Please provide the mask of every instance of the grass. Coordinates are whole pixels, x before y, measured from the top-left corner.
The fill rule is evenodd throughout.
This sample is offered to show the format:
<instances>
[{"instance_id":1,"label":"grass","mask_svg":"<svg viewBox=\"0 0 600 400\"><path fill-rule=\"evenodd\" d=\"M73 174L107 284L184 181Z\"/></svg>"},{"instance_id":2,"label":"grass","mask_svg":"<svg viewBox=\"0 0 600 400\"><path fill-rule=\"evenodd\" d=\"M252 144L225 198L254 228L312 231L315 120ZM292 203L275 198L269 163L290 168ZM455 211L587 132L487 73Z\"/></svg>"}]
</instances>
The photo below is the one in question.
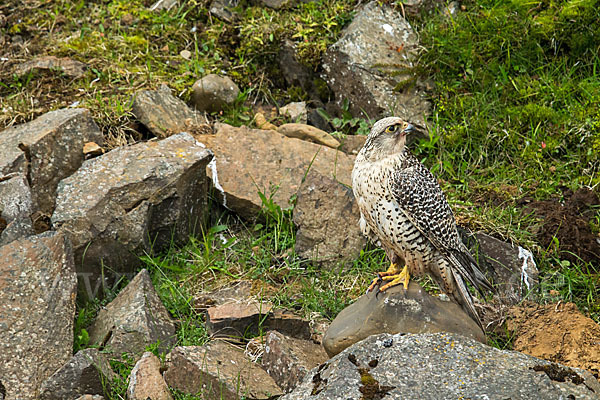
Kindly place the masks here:
<instances>
[{"instance_id":1,"label":"grass","mask_svg":"<svg viewBox=\"0 0 600 400\"><path fill-rule=\"evenodd\" d=\"M545 221L519 205L520 198L563 200L564 189L592 188L598 193L600 162L600 9L593 0L564 0L533 2L522 0L462 1L463 10L449 17L433 11L414 18L411 23L418 32L423 47L417 71L435 87L430 94L433 107L426 138L413 145L413 150L438 178L461 224L532 249L541 274L540 301L572 301L598 323L600 316L598 265L575 260L567 261L557 238L549 245L540 243L536 233ZM20 35L28 44L27 52L18 46L7 45L0 49L0 56L10 59L0 71L0 128L28 121L45 112L75 104L90 109L111 147L146 139L137 129L131 110L131 96L139 90L154 89L165 82L177 96L189 101L193 81L209 73L226 73L242 88L235 106L210 118L235 125L250 124L256 104L307 100L304 88L286 87L276 59L284 39L295 43L302 64L317 72L322 54L351 19L357 0L322 0L276 11L242 0L235 9L238 19L228 24L209 14L209 0L182 1L170 11L151 12L145 0L35 1L18 2L10 0L0 5L6 22L0 26L0 36ZM225 211L185 246L142 258L139 264L148 269L161 299L178 323L178 345L202 345L208 341L203 314L194 307L194 296L243 278L254 281L253 294L267 298L277 307L291 308L307 318L330 319L363 293L375 271L381 270L386 258L381 250L367 247L353 263L328 270L294 255L295 229L291 218L293 203L285 210L263 196L264 214L256 221L244 221ZM41 54L80 60L90 67L82 78L73 79L57 71L33 71L21 76L12 74L12 64ZM75 328L74 351L89 346L86 329L100 308L117 294L114 290L102 301L79 305ZM332 125L337 136L367 133L371 122L352 116L347 103L340 117L321 113ZM126 379L133 366L131 360L113 365L121 378L108 398L125 398ZM499 348L511 348L512 332L494 335L489 342ZM600 208L593 209L590 225L593 234L600 235ZM174 393L176 399L191 399L195 397ZM190 51L190 57L184 58L181 51ZM421 283L434 291L430 281Z\"/></svg>"}]
</instances>

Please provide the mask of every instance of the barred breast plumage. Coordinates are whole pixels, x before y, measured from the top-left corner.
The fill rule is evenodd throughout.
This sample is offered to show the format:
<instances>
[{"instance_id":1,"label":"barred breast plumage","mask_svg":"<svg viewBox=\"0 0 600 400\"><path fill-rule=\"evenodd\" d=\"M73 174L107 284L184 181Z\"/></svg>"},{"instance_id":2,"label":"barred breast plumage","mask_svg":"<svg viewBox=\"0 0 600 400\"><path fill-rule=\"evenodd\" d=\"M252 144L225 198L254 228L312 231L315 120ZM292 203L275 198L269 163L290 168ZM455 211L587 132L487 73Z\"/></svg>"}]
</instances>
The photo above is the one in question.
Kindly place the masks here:
<instances>
[{"instance_id":1,"label":"barred breast plumage","mask_svg":"<svg viewBox=\"0 0 600 400\"><path fill-rule=\"evenodd\" d=\"M491 286L460 239L452 212L435 178L409 151L405 145L407 136L412 130L412 126L398 118L389 117L375 123L363 147L357 157L352 175L353 190L361 212L360 224L364 234L380 241L392 264L382 276L391 283L381 287L381 291L400 283L408 284L409 274L416 275L429 274L445 293L458 302L473 319L480 323L472 298L465 284L469 283L479 290L492 290ZM403 261L406 268L400 271L396 264Z\"/></svg>"}]
</instances>

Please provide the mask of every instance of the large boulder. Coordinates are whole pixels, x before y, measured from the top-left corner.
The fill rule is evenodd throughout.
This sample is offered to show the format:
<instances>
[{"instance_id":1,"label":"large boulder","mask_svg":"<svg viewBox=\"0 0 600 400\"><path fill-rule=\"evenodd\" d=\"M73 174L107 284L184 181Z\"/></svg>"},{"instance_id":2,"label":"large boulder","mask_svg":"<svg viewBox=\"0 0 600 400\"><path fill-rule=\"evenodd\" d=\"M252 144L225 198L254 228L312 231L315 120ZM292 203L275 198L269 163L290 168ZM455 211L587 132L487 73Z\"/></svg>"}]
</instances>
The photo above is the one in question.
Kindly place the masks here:
<instances>
[{"instance_id":1,"label":"large boulder","mask_svg":"<svg viewBox=\"0 0 600 400\"><path fill-rule=\"evenodd\" d=\"M321 262L326 265L334 266L340 263L346 263L356 259L366 244L366 240L360 231L359 222L360 214L357 203L351 189L328 177L315 173L310 173L300 187L297 197L296 205L293 212L293 221L297 228L295 250L298 255Z\"/></svg>"},{"instance_id":2,"label":"large boulder","mask_svg":"<svg viewBox=\"0 0 600 400\"><path fill-rule=\"evenodd\" d=\"M220 192L224 206L247 218L255 217L263 205L259 191L268 199L272 196L273 202L283 208L289 207L289 201L297 192L301 183L308 171L315 171L325 176L334 178L338 181L347 185L351 185L351 173L355 158L334 149L292 138L286 137L280 133L269 130L250 129L246 127L236 128L222 123L218 128L216 135L202 135L197 138L215 152L215 162L209 166L214 185Z\"/></svg>"},{"instance_id":3,"label":"large boulder","mask_svg":"<svg viewBox=\"0 0 600 400\"><path fill-rule=\"evenodd\" d=\"M393 6L372 1L359 9L350 25L344 29L339 40L326 51L323 65L326 80L340 104L346 99L350 101L350 109L353 115L376 119L387 114L395 115L418 125L424 125L424 118L430 111L430 105L421 91L415 86L416 77L414 71L418 49L418 39L410 25Z\"/></svg>"},{"instance_id":4,"label":"large boulder","mask_svg":"<svg viewBox=\"0 0 600 400\"><path fill-rule=\"evenodd\" d=\"M600 383L589 372L540 359L513 351L502 351L456 334L437 333L433 334L386 334L374 335L354 345L308 373L301 384L290 394L283 396L282 400L308 399L321 400L372 399L510 399L514 400L597 399L600 392Z\"/></svg>"},{"instance_id":5,"label":"large boulder","mask_svg":"<svg viewBox=\"0 0 600 400\"><path fill-rule=\"evenodd\" d=\"M208 185L206 167L213 155L187 133L181 133L160 141L141 143L127 147L118 148L102 156L86 161L78 171L59 183L56 210L52 217L53 227L66 233L73 245L81 292L88 297L95 297L100 286L106 282L100 280L101 274L129 274L139 263L138 255L161 250L175 243L186 243L191 235L200 231L206 215Z\"/></svg>"},{"instance_id":6,"label":"large boulder","mask_svg":"<svg viewBox=\"0 0 600 400\"><path fill-rule=\"evenodd\" d=\"M164 375L165 380L169 386L188 394L199 395L202 399L212 400L223 399L227 400L250 399L274 399L283 393L274 381L261 367L245 358L243 351L231 345L221 341L215 341L203 346L182 346L174 348L167 357L167 370Z\"/></svg>"},{"instance_id":7,"label":"large boulder","mask_svg":"<svg viewBox=\"0 0 600 400\"><path fill-rule=\"evenodd\" d=\"M382 293L370 292L363 295L355 302L340 312L331 324L323 339L323 346L330 356L337 354L348 347L372 335L382 333L420 333L453 332L482 342L486 342L486 337L476 322L472 320L460 306L454 302L429 295L417 282L411 281L407 290L401 285L395 286Z\"/></svg>"},{"instance_id":8,"label":"large boulder","mask_svg":"<svg viewBox=\"0 0 600 400\"><path fill-rule=\"evenodd\" d=\"M62 109L47 113L30 122L5 129L0 134L0 176L15 172L27 176L32 193L34 209L49 217L54 209L57 184L60 180L69 176L80 167L84 159L83 149L84 143L92 141L100 144L104 143L102 133L91 117L90 112L85 109Z\"/></svg>"},{"instance_id":9,"label":"large boulder","mask_svg":"<svg viewBox=\"0 0 600 400\"><path fill-rule=\"evenodd\" d=\"M19 238L29 236L34 234L33 226L31 218L33 211L33 206L31 192L25 175L14 173L0 178L0 246Z\"/></svg>"},{"instance_id":10,"label":"large boulder","mask_svg":"<svg viewBox=\"0 0 600 400\"><path fill-rule=\"evenodd\" d=\"M16 240L0 248L0 303L2 307L0 314L0 388L4 389L5 400L20 399L18 400L38 399L40 387L44 381L71 358L73 342L73 326L77 283L72 253L65 235L53 232Z\"/></svg>"},{"instance_id":11,"label":"large boulder","mask_svg":"<svg viewBox=\"0 0 600 400\"><path fill-rule=\"evenodd\" d=\"M89 329L90 343L100 346L106 353L119 359L124 352L138 356L142 355L147 346L159 342L159 350L167 353L176 342L176 327L168 312L155 291L148 271L143 269L117 296L114 300L101 310L96 319Z\"/></svg>"}]
</instances>

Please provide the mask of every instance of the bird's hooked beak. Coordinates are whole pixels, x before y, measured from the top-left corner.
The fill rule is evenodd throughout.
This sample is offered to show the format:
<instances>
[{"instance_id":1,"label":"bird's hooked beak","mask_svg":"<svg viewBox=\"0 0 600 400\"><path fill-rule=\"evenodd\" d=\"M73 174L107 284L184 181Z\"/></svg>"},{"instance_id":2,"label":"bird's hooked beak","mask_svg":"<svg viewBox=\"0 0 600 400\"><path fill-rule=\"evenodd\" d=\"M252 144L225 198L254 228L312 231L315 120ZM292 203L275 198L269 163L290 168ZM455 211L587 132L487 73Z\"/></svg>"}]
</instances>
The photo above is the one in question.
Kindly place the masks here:
<instances>
[{"instance_id":1,"label":"bird's hooked beak","mask_svg":"<svg viewBox=\"0 0 600 400\"><path fill-rule=\"evenodd\" d=\"M404 129L400 132L404 135L406 135L415 131L415 129L413 125L412 124L408 124L405 129Z\"/></svg>"}]
</instances>

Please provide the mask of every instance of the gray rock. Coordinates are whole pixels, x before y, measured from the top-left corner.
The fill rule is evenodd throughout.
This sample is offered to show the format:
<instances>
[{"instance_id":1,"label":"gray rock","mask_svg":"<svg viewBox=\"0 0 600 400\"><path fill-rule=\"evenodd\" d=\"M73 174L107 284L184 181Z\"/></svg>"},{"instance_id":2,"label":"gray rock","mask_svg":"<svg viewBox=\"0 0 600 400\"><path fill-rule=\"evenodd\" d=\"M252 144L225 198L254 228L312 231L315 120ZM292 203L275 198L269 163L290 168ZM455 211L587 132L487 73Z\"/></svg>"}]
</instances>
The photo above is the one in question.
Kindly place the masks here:
<instances>
[{"instance_id":1,"label":"gray rock","mask_svg":"<svg viewBox=\"0 0 600 400\"><path fill-rule=\"evenodd\" d=\"M507 399L518 400L597 399L600 392L600 384L588 371L568 367L512 351L502 351L456 334L437 333L433 334L386 334L374 335L354 345L307 374L300 386L280 400L311 399L317 400L378 399L451 399L496 400Z\"/></svg>"},{"instance_id":2,"label":"gray rock","mask_svg":"<svg viewBox=\"0 0 600 400\"><path fill-rule=\"evenodd\" d=\"M293 213L293 221L297 228L295 249L297 254L304 258L313 259L331 267L343 263L347 263L357 258L366 243L366 239L361 233L358 222L360 217L360 213L351 189L330 178L311 171L300 187Z\"/></svg>"},{"instance_id":3,"label":"gray rock","mask_svg":"<svg viewBox=\"0 0 600 400\"><path fill-rule=\"evenodd\" d=\"M71 250L67 240L63 234L52 232L14 241L0 248L0 302L2 309L0 316L0 388L4 388L6 400L25 400L38 398L40 387L45 380L71 358L73 343L73 324L75 311L76 277Z\"/></svg>"},{"instance_id":4,"label":"gray rock","mask_svg":"<svg viewBox=\"0 0 600 400\"><path fill-rule=\"evenodd\" d=\"M31 216L33 212L33 206L31 192L25 176L24 175L15 173L0 178L0 217L6 225L3 230L0 226L0 246L9 243L14 240L34 234Z\"/></svg>"},{"instance_id":5,"label":"gray rock","mask_svg":"<svg viewBox=\"0 0 600 400\"><path fill-rule=\"evenodd\" d=\"M106 278L129 274L139 263L138 256L169 247L173 243L187 243L189 236L199 231L206 215L208 183L205 167L212 158L212 154L187 133L181 133L160 141L142 143L113 150L99 157L86 161L78 171L59 183L56 210L52 217L52 226L66 233L73 243L81 293L91 299L96 296L101 285L107 284L101 278L101 273Z\"/></svg>"},{"instance_id":6,"label":"gray rock","mask_svg":"<svg viewBox=\"0 0 600 400\"><path fill-rule=\"evenodd\" d=\"M322 176L334 177L343 184L350 185L354 158L334 149L292 138L288 138L275 131L250 129L245 127L235 128L225 124L220 124L216 135L204 135L197 138L215 152L215 162L210 165L210 172L215 187L219 192L224 206L247 218L254 218L260 211L263 205L258 192L262 192L268 199L271 195L273 201L284 209L289 207L289 200L296 194L303 179L308 170L319 172Z\"/></svg>"},{"instance_id":7,"label":"gray rock","mask_svg":"<svg viewBox=\"0 0 600 400\"><path fill-rule=\"evenodd\" d=\"M103 144L103 135L91 117L90 112L85 109L62 109L49 112L30 122L5 129L0 134L0 176L16 172L28 176L28 182L32 192L33 208L49 216L54 209L57 186L60 180L70 175L80 167L84 158L82 150L85 142L93 141L99 144Z\"/></svg>"},{"instance_id":8,"label":"gray rock","mask_svg":"<svg viewBox=\"0 0 600 400\"><path fill-rule=\"evenodd\" d=\"M307 124L307 111L306 102L302 101L303 102L293 102L281 107L279 111L280 115L288 117L293 123Z\"/></svg>"},{"instance_id":9,"label":"gray rock","mask_svg":"<svg viewBox=\"0 0 600 400\"><path fill-rule=\"evenodd\" d=\"M507 304L511 305L519 303L531 292L538 286L539 281L538 277L539 273L531 252L519 246L516 246L492 237L481 232L477 232L475 236L477 243L474 245L473 254L477 255L486 275L490 277L496 288L501 302Z\"/></svg>"},{"instance_id":10,"label":"gray rock","mask_svg":"<svg viewBox=\"0 0 600 400\"><path fill-rule=\"evenodd\" d=\"M288 87L296 87L301 88L306 92L310 94L313 90L313 75L309 68L298 61L296 44L292 41L286 38L281 45L278 57L279 65L281 72Z\"/></svg>"},{"instance_id":11,"label":"gray rock","mask_svg":"<svg viewBox=\"0 0 600 400\"><path fill-rule=\"evenodd\" d=\"M298 339L284 335L276 331L272 331L266 334L264 351L261 362L263 367L275 381L284 392L289 392L297 386L311 369L326 361L328 357L322 346L316 344L311 341L307 340Z\"/></svg>"},{"instance_id":12,"label":"gray rock","mask_svg":"<svg viewBox=\"0 0 600 400\"><path fill-rule=\"evenodd\" d=\"M281 390L267 373L259 366L247 360L241 350L231 345L221 341L214 341L204 346L184 346L174 348L167 357L167 370L164 375L166 381L169 386L188 394L199 395L202 399L213 400L222 399L226 400L249 399L273 399L283 394Z\"/></svg>"},{"instance_id":13,"label":"gray rock","mask_svg":"<svg viewBox=\"0 0 600 400\"><path fill-rule=\"evenodd\" d=\"M236 17L232 8L238 5L238 0L213 0L210 7L209 12L213 15L227 22L233 22Z\"/></svg>"},{"instance_id":14,"label":"gray rock","mask_svg":"<svg viewBox=\"0 0 600 400\"><path fill-rule=\"evenodd\" d=\"M104 397L100 395L96 395L86 394L77 398L76 400L104 400Z\"/></svg>"},{"instance_id":15,"label":"gray rock","mask_svg":"<svg viewBox=\"0 0 600 400\"><path fill-rule=\"evenodd\" d=\"M173 398L164 380L160 371L160 360L152 352L145 352L135 365L130 375L127 396L128 400L145 400L149 399L156 400L172 400Z\"/></svg>"},{"instance_id":16,"label":"gray rock","mask_svg":"<svg viewBox=\"0 0 600 400\"><path fill-rule=\"evenodd\" d=\"M150 10L153 11L170 10L170 9L178 4L178 0L157 0L150 8Z\"/></svg>"},{"instance_id":17,"label":"gray rock","mask_svg":"<svg viewBox=\"0 0 600 400\"><path fill-rule=\"evenodd\" d=\"M60 58L53 56L41 56L29 61L17 65L14 72L18 75L25 75L36 69L49 70L60 70L67 76L74 78L79 78L83 76L88 68L86 64L79 61L68 58Z\"/></svg>"},{"instance_id":18,"label":"gray rock","mask_svg":"<svg viewBox=\"0 0 600 400\"><path fill-rule=\"evenodd\" d=\"M110 392L110 385L113 380L115 375L111 368L107 359L97 349L89 348L77 352L71 359L44 382L40 391L40 400L56 400L73 399L82 394L97 395L104 395L105 391Z\"/></svg>"},{"instance_id":19,"label":"gray rock","mask_svg":"<svg viewBox=\"0 0 600 400\"><path fill-rule=\"evenodd\" d=\"M132 112L137 119L159 138L165 138L177 133L193 131L195 126L206 123L206 119L196 112L187 106L185 102L171 94L170 90L167 86L163 85L160 90L152 91L141 91L135 94L134 100L132 106Z\"/></svg>"},{"instance_id":20,"label":"gray rock","mask_svg":"<svg viewBox=\"0 0 600 400\"><path fill-rule=\"evenodd\" d=\"M233 104L237 98L240 91L237 85L227 76L221 76L213 74L209 74L194 83L193 88L192 100L195 107L200 111L215 112L222 111L225 107Z\"/></svg>"},{"instance_id":21,"label":"gray rock","mask_svg":"<svg viewBox=\"0 0 600 400\"><path fill-rule=\"evenodd\" d=\"M477 324L462 309L458 304L432 296L423 290L417 282L411 281L407 290L401 285L395 286L383 293L376 294L372 291L363 295L355 302L340 312L331 324L323 339L323 346L330 356L337 354L348 347L372 335L382 333L423 333L448 332L457 333L472 338L481 342L486 342L485 336Z\"/></svg>"},{"instance_id":22,"label":"gray rock","mask_svg":"<svg viewBox=\"0 0 600 400\"><path fill-rule=\"evenodd\" d=\"M430 104L415 86L416 76L413 71L418 50L418 38L409 24L400 13L390 6L373 1L360 8L349 26L345 28L339 40L327 50L324 60L325 79L333 91L339 104L345 99L350 100L350 110L354 116L369 117L375 119L390 114L424 127L425 116L430 113Z\"/></svg>"},{"instance_id":23,"label":"gray rock","mask_svg":"<svg viewBox=\"0 0 600 400\"><path fill-rule=\"evenodd\" d=\"M120 358L123 352L140 356L148 345L160 342L158 349L163 352L167 353L176 342L175 325L155 290L147 270L143 269L117 296L114 300L101 310L96 319L89 329L90 343L100 346L104 352L116 358Z\"/></svg>"}]
</instances>

